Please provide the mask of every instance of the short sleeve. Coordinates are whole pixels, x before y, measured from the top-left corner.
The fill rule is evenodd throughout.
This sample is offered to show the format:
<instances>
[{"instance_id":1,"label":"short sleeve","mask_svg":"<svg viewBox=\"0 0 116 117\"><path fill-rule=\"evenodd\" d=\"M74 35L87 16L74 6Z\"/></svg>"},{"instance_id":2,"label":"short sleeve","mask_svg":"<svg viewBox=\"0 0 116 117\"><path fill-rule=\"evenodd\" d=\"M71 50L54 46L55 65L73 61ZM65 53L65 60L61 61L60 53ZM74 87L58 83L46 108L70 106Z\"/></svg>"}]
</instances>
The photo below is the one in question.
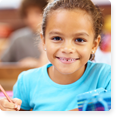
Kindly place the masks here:
<instances>
[{"instance_id":1,"label":"short sleeve","mask_svg":"<svg viewBox=\"0 0 116 117\"><path fill-rule=\"evenodd\" d=\"M29 97L28 93L30 93L25 89L27 89L24 76L25 72L23 72L19 75L18 79L13 88L13 98L17 98L22 100L21 109L28 110L32 109L31 108L29 105Z\"/></svg>"}]
</instances>

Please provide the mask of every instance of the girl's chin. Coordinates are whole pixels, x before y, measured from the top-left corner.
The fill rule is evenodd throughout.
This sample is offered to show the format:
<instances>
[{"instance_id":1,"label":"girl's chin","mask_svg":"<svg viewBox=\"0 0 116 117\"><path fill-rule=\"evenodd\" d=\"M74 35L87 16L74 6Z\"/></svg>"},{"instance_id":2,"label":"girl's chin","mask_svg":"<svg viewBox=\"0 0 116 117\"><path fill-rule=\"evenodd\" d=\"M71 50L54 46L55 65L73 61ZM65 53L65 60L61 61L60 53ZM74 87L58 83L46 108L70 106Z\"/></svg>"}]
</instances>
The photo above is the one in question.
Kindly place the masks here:
<instances>
[{"instance_id":1,"label":"girl's chin","mask_svg":"<svg viewBox=\"0 0 116 117\"><path fill-rule=\"evenodd\" d=\"M60 70L59 72L64 75L68 75L74 73L74 71L64 71L64 72Z\"/></svg>"},{"instance_id":2,"label":"girl's chin","mask_svg":"<svg viewBox=\"0 0 116 117\"><path fill-rule=\"evenodd\" d=\"M68 68L62 69L61 67L59 68L60 67L56 68L56 66L54 70L60 73L60 74L67 75L72 74L76 71L73 67L72 69Z\"/></svg>"}]
</instances>

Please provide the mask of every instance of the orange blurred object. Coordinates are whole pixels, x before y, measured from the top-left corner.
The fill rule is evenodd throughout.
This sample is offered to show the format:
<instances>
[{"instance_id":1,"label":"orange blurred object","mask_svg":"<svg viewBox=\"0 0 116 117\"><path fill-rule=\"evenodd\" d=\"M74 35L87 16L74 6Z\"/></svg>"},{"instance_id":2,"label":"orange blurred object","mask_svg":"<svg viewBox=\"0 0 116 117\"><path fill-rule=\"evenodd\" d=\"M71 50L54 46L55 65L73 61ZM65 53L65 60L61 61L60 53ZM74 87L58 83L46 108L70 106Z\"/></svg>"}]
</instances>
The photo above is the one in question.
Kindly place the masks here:
<instances>
[{"instance_id":1,"label":"orange blurred object","mask_svg":"<svg viewBox=\"0 0 116 117\"><path fill-rule=\"evenodd\" d=\"M10 25L4 23L0 23L0 38L8 38L12 32L12 29Z\"/></svg>"},{"instance_id":2,"label":"orange blurred object","mask_svg":"<svg viewBox=\"0 0 116 117\"><path fill-rule=\"evenodd\" d=\"M78 108L74 108L76 109L70 110L71 111L79 111Z\"/></svg>"},{"instance_id":3,"label":"orange blurred object","mask_svg":"<svg viewBox=\"0 0 116 117\"><path fill-rule=\"evenodd\" d=\"M106 17L105 15L104 22L104 28L103 29L106 34L109 33L111 33L111 15L107 15Z\"/></svg>"}]
</instances>

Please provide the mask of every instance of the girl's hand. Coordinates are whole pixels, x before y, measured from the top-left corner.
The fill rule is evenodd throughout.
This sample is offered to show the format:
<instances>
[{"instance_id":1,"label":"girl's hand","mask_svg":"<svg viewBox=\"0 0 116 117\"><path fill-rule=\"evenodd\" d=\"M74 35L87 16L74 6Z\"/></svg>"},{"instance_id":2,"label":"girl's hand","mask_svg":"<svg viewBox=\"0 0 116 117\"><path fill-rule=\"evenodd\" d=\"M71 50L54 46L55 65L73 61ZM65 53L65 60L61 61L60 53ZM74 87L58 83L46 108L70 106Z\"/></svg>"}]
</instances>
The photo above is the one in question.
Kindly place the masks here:
<instances>
[{"instance_id":1,"label":"girl's hand","mask_svg":"<svg viewBox=\"0 0 116 117\"><path fill-rule=\"evenodd\" d=\"M12 100L14 103L9 102L5 97L4 99L0 99L0 109L3 111L19 111L20 109L20 108L22 101L21 100L16 98L12 99Z\"/></svg>"}]
</instances>

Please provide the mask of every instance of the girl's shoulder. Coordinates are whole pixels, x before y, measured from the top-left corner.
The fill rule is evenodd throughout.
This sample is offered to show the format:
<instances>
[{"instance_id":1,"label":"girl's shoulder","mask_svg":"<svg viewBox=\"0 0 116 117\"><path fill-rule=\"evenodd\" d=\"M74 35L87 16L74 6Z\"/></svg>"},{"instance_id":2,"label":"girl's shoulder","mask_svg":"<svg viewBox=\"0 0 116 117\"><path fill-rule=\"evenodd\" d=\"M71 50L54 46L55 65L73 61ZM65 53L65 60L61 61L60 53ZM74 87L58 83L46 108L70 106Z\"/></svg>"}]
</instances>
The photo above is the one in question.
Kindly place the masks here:
<instances>
[{"instance_id":1,"label":"girl's shoulder","mask_svg":"<svg viewBox=\"0 0 116 117\"><path fill-rule=\"evenodd\" d=\"M19 74L17 81L14 86L13 89L15 92L15 89L19 90L19 93L21 89L24 93L24 89L26 93L27 92L30 93L30 91L35 89L37 85L38 86L39 85L40 86L44 81L45 76L46 78L47 68L52 64L47 64L41 67L32 69L25 71L23 71L23 72Z\"/></svg>"},{"instance_id":2,"label":"girl's shoulder","mask_svg":"<svg viewBox=\"0 0 116 117\"><path fill-rule=\"evenodd\" d=\"M88 61L87 66L87 70L85 71L89 74L93 74L93 76L100 76L98 77L102 76L100 77L106 77L111 75L111 65L110 65L103 63L97 63L90 61Z\"/></svg>"},{"instance_id":3,"label":"girl's shoulder","mask_svg":"<svg viewBox=\"0 0 116 117\"><path fill-rule=\"evenodd\" d=\"M105 88L110 85L111 77L111 65L110 65L103 63L97 63L90 61L88 61L87 67L88 69L86 71L86 77L90 77L88 79L90 78L93 83L94 81L97 85L97 87L101 87Z\"/></svg>"},{"instance_id":4,"label":"girl's shoulder","mask_svg":"<svg viewBox=\"0 0 116 117\"><path fill-rule=\"evenodd\" d=\"M37 68L30 69L26 71L24 71L21 73L19 75L18 79L27 80L29 81L29 79L32 80L38 79L44 76L45 74L46 72L47 74L47 68L51 66L51 64L49 63L41 67Z\"/></svg>"},{"instance_id":5,"label":"girl's shoulder","mask_svg":"<svg viewBox=\"0 0 116 117\"><path fill-rule=\"evenodd\" d=\"M94 69L98 70L96 69L101 70L107 70L105 71L110 70L111 70L111 65L104 63L99 63L93 62L89 60L88 62L88 66L92 68L96 68Z\"/></svg>"}]
</instances>

